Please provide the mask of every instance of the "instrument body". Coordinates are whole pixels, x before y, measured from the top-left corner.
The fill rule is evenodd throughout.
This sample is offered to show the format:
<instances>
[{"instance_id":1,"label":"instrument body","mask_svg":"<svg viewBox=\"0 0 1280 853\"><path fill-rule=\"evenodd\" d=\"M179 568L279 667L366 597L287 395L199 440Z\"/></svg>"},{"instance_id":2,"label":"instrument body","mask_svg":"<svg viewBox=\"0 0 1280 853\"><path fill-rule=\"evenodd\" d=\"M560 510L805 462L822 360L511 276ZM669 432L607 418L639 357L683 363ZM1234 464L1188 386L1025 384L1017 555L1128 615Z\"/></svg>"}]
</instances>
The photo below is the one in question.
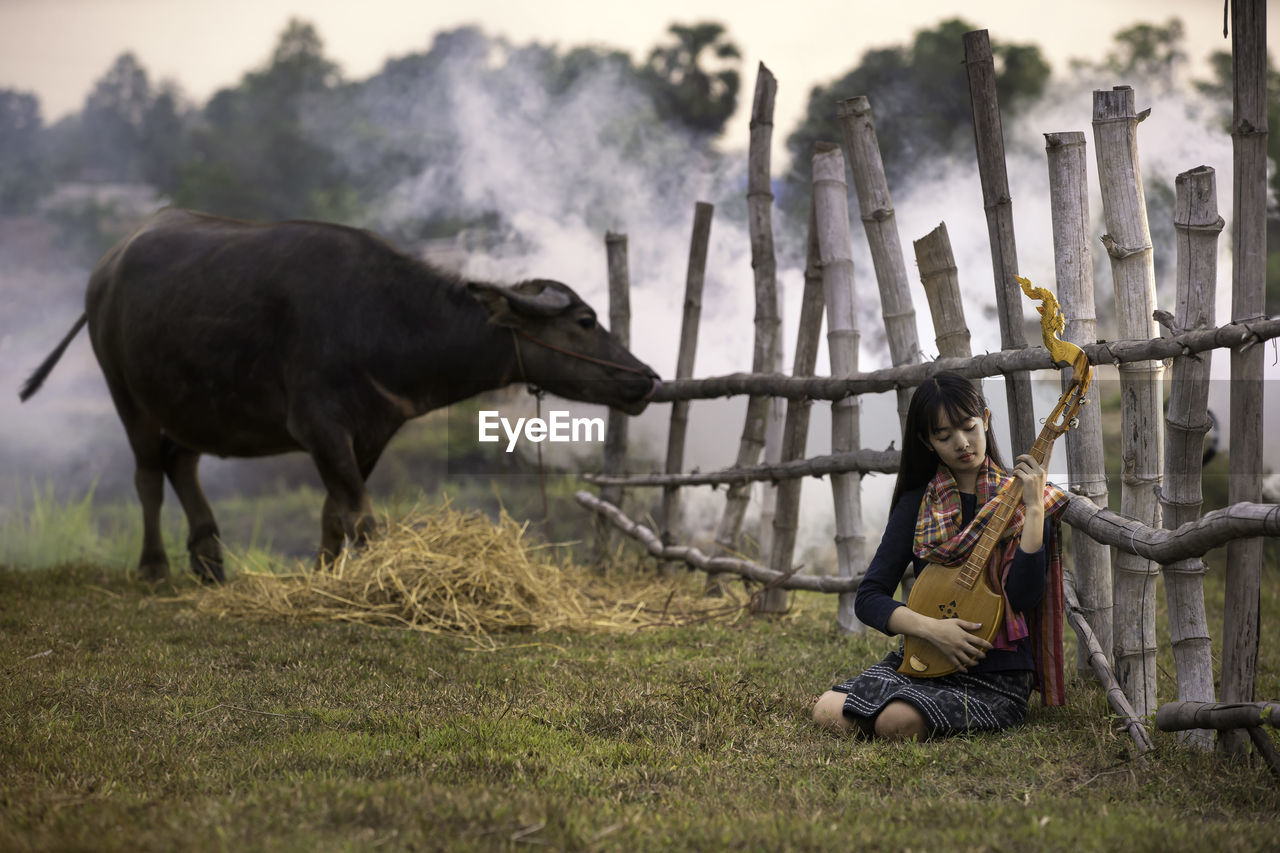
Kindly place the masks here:
<instances>
[{"instance_id":1,"label":"instrument body","mask_svg":"<svg viewBox=\"0 0 1280 853\"><path fill-rule=\"evenodd\" d=\"M992 500L998 502L981 535L961 565L953 567L931 564L918 575L906 605L917 613L939 619L956 618L979 623L983 626L974 633L991 643L1005 618L1004 598L1000 591L991 587L987 569L997 545L1001 554L1006 546L1000 542L1022 498L1018 480L1010 480ZM1045 345L1055 362L1068 362L1073 370L1072 380L1062 395L1029 452L1038 464L1043 464L1054 440L1068 429L1078 425L1076 415L1085 398L1091 379L1091 368L1088 358L1080 348L1059 338L1066 324L1053 294L1042 288L1034 288L1026 278L1016 277L1028 297L1041 300L1042 330ZM951 674L959 669L936 646L924 639L908 636L904 640L903 662L897 671L908 676L927 678Z\"/></svg>"}]
</instances>

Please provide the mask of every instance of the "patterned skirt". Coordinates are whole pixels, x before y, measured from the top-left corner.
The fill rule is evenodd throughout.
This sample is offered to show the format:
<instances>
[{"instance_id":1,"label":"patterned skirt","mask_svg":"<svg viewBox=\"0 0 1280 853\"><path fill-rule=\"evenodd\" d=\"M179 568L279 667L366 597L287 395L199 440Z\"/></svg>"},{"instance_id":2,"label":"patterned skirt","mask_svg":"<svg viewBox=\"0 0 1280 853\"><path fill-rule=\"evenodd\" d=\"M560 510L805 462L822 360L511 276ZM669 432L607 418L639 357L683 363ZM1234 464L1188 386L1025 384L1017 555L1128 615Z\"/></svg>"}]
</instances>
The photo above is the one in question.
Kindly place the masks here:
<instances>
[{"instance_id":1,"label":"patterned skirt","mask_svg":"<svg viewBox=\"0 0 1280 853\"><path fill-rule=\"evenodd\" d=\"M860 675L833 687L834 691L845 693L844 714L851 719L871 722L890 701L899 700L907 702L921 712L934 736L955 734L972 731L997 731L1022 723L1025 719L1035 674L1026 670L961 673L926 679L909 677L896 672L902 661L902 651L894 651Z\"/></svg>"}]
</instances>

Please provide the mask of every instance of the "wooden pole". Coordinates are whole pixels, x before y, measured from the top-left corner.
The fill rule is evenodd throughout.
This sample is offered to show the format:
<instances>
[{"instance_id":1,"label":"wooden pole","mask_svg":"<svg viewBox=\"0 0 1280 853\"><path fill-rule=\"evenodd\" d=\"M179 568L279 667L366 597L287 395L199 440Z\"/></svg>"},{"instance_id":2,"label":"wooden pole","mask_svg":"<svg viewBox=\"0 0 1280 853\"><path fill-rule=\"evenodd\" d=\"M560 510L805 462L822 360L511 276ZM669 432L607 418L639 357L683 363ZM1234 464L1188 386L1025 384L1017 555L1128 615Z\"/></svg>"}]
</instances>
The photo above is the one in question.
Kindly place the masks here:
<instances>
[{"instance_id":1,"label":"wooden pole","mask_svg":"<svg viewBox=\"0 0 1280 853\"><path fill-rule=\"evenodd\" d=\"M814 376L824 305L823 280L813 205L811 201L806 264L804 272L804 287L792 375L797 376ZM785 573L791 570L797 535L802 479L781 480L777 489L777 503L770 549L765 554L772 570ZM805 455L812 403L808 398L788 399L782 442L781 464L801 461ZM765 606L774 610L786 607L785 593L780 598L772 590L763 594L762 599L767 599Z\"/></svg>"},{"instance_id":2,"label":"wooden pole","mask_svg":"<svg viewBox=\"0 0 1280 853\"><path fill-rule=\"evenodd\" d=\"M859 335L857 329L852 252L844 158L838 146L818 142L813 158L813 199L827 315L828 343L832 378L851 376L857 372ZM859 473L849 472L831 476L836 519L836 543L839 575L846 579L865 570ZM836 453L854 451L860 444L860 404L857 395L848 395L832 404L832 450ZM852 592L840 595L837 617L839 626L847 632L860 632L866 629L854 614Z\"/></svg>"},{"instance_id":3,"label":"wooden pole","mask_svg":"<svg viewBox=\"0 0 1280 853\"><path fill-rule=\"evenodd\" d=\"M1020 288L1015 279L1018 269L1013 219L995 80L994 64L987 29L965 33L963 38L980 177L987 220L1003 349L1021 349L1027 346L1022 317L1022 300ZM1022 372L1006 377L1011 441L1010 458L1029 451L1037 435L1029 374Z\"/></svg>"},{"instance_id":4,"label":"wooden pole","mask_svg":"<svg viewBox=\"0 0 1280 853\"><path fill-rule=\"evenodd\" d=\"M676 370L677 380L692 377L695 360L710 232L714 210L713 205L699 200L695 205L684 300L681 333ZM681 400L673 403L668 436L668 445L664 471L670 475L683 471L690 400ZM661 534L665 542L673 541L680 510L680 495L677 486L664 487L661 510Z\"/></svg>"},{"instance_id":5,"label":"wooden pole","mask_svg":"<svg viewBox=\"0 0 1280 853\"><path fill-rule=\"evenodd\" d=\"M1166 427L1165 487L1161 499L1164 527L1172 529L1199 518L1202 508L1201 463L1205 434L1210 427L1207 407L1212 353L1174 358ZM1175 222L1177 255L1177 287L1175 323L1178 329L1209 328L1213 326L1217 271L1217 240L1224 223L1217 210L1215 171L1203 166L1178 175L1175 182ZM1215 695L1211 642L1204 601L1203 579L1206 569L1203 559L1193 558L1163 565L1171 642L1176 664L1179 700L1189 702L1213 702ZM1213 748L1213 734L1204 728L1184 733L1181 742L1204 750Z\"/></svg>"},{"instance_id":6,"label":"wooden pole","mask_svg":"<svg viewBox=\"0 0 1280 853\"><path fill-rule=\"evenodd\" d=\"M1155 307L1155 284L1151 242L1137 148L1137 117L1132 87L1118 86L1109 91L1094 91L1093 124L1100 187L1107 231L1102 239L1110 256L1120 338L1126 339L1150 339L1158 333L1152 318ZM1159 526L1159 506L1155 494L1161 483L1163 447L1161 378L1164 365L1154 361L1123 363L1119 369L1122 398L1122 480L1121 513L1151 526ZM1155 710L1156 684L1155 577L1159 569L1148 560L1123 552L1117 555L1114 580L1115 670L1139 716Z\"/></svg>"},{"instance_id":7,"label":"wooden pole","mask_svg":"<svg viewBox=\"0 0 1280 853\"><path fill-rule=\"evenodd\" d=\"M1087 178L1086 140L1083 131L1045 134L1048 165L1057 293L1066 322L1063 339L1081 347L1097 341ZM1108 547L1084 536L1071 536L1075 584L1082 611L1109 662L1113 647L1113 584L1110 554ZM1105 475L1100 405L1084 406L1078 414L1081 426L1067 432L1066 443L1070 491L1088 498L1100 507L1108 506L1108 489ZM1091 652L1082 641L1077 644L1077 674L1083 677L1094 672L1089 659ZM1064 389L1069 376L1062 374Z\"/></svg>"},{"instance_id":8,"label":"wooden pole","mask_svg":"<svg viewBox=\"0 0 1280 853\"><path fill-rule=\"evenodd\" d=\"M1265 310L1267 161L1266 42L1266 0L1232 0L1233 106L1233 242L1232 319L1238 321L1262 316ZM1227 581L1222 664L1222 696L1225 702L1245 702L1253 700L1256 680L1262 549L1259 539L1231 543L1227 553ZM1231 353L1229 501L1233 502L1261 500L1264 355L1261 347L1245 346ZM1247 747L1239 734L1221 738L1223 750L1239 753Z\"/></svg>"},{"instance_id":9,"label":"wooden pole","mask_svg":"<svg viewBox=\"0 0 1280 853\"><path fill-rule=\"evenodd\" d=\"M625 348L630 346L629 327L630 322L628 241L626 235L609 231L605 237L606 256L608 273L610 330ZM624 471L628 431L628 415L610 407L608 412L603 457L603 471L608 474L620 474ZM596 562L601 563L611 549L611 533L608 525L597 525ZM603 486L600 494L600 498L621 508L624 493L622 486Z\"/></svg>"},{"instance_id":10,"label":"wooden pole","mask_svg":"<svg viewBox=\"0 0 1280 853\"><path fill-rule=\"evenodd\" d=\"M858 96L837 103L837 117L841 127L845 150L851 167L857 199L880 295L882 315L892 362L895 366L920 362L920 348L915 316L899 234L877 138L871 107L867 96ZM912 391L908 388L899 388L897 393L900 428L904 428Z\"/></svg>"},{"instance_id":11,"label":"wooden pole","mask_svg":"<svg viewBox=\"0 0 1280 853\"><path fill-rule=\"evenodd\" d=\"M764 465L775 465L781 462L783 451L784 420L788 401L771 396L767 413L764 450ZM767 560L773 549L778 495L777 484L771 481L760 483L761 491L759 529L759 553ZM777 313L780 327L785 323L785 288L783 282L777 282ZM774 349L775 360L771 372L778 374L784 374L782 344L780 339Z\"/></svg>"},{"instance_id":12,"label":"wooden pole","mask_svg":"<svg viewBox=\"0 0 1280 853\"><path fill-rule=\"evenodd\" d=\"M750 127L748 186L748 218L755 286L755 341L753 355L753 373L764 373L772 368L778 331L775 282L776 270L771 217L772 200L770 162L776 80L762 62L759 67ZM769 397L754 394L749 400L737 460L739 466L753 465L759 460L763 445ZM750 495L749 486L730 488L716 537L716 543L722 552L735 550Z\"/></svg>"},{"instance_id":13,"label":"wooden pole","mask_svg":"<svg viewBox=\"0 0 1280 853\"><path fill-rule=\"evenodd\" d=\"M914 242L913 247L922 283L930 310L935 332L935 341L940 356L947 358L971 358L971 336L965 317L963 302L958 280L958 274L945 222L924 237Z\"/></svg>"}]
</instances>

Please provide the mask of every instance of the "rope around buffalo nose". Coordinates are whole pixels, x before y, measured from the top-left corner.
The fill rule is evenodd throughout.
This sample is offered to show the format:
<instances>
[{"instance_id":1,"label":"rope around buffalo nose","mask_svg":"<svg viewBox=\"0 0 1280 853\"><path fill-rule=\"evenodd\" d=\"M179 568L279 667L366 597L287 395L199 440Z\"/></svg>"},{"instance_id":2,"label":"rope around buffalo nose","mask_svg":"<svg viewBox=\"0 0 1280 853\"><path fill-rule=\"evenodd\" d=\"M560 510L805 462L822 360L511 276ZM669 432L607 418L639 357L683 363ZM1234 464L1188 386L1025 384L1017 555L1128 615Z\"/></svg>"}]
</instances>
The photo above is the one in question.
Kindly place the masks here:
<instances>
[{"instance_id":1,"label":"rope around buffalo nose","mask_svg":"<svg viewBox=\"0 0 1280 853\"><path fill-rule=\"evenodd\" d=\"M523 363L516 330L512 329L513 344L522 381L526 384L526 390L535 397L537 418L541 421L542 402L544 391L529 381ZM549 530L549 512L546 488L546 481L541 442L537 442L536 445L538 473L543 512L543 531Z\"/></svg>"}]
</instances>

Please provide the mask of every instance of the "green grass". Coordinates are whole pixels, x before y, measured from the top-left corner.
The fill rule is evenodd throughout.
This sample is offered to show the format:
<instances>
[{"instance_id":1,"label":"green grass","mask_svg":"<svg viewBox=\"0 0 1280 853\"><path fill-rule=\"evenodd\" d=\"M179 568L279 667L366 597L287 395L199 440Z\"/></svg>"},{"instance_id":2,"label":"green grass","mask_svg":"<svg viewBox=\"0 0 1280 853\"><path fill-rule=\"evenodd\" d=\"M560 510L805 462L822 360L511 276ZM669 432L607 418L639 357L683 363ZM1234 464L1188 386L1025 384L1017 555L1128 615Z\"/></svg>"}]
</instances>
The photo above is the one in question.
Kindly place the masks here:
<instances>
[{"instance_id":1,"label":"green grass","mask_svg":"<svg viewBox=\"0 0 1280 853\"><path fill-rule=\"evenodd\" d=\"M76 565L37 571L0 568L0 720L0 849L207 850L526 849L929 849L1076 850L1262 849L1274 846L1280 793L1264 768L1180 750L1173 736L1155 732L1156 753L1136 760L1128 737L1116 732L1100 691L1074 684L1064 709L1033 709L1028 725L1000 735L898 745L839 739L811 726L809 711L818 693L879 657L893 642L883 637L846 637L834 631L834 599L801 594L791 616L616 635L509 635L497 651L475 651L469 641L339 624L264 624L212 619L176 594L199 594L185 576L168 589L150 590L123 571ZM1280 696L1280 671L1264 643L1259 695ZM1263 599L1265 625L1280 613L1274 576ZM1210 607L1221 607L1221 579L1209 577ZM1171 698L1172 679L1161 678L1162 699Z\"/></svg>"}]
</instances>

